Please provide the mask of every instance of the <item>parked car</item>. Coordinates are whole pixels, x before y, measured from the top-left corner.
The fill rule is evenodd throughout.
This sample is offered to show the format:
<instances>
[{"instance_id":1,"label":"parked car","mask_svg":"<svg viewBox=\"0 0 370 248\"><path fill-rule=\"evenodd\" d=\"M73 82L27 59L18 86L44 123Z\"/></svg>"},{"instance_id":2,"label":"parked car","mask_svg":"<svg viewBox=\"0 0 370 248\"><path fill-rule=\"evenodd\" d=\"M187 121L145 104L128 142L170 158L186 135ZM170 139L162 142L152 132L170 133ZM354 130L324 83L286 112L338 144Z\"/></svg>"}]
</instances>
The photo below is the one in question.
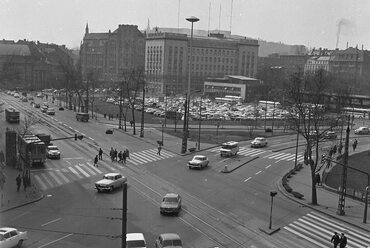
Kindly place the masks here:
<instances>
[{"instance_id":1,"label":"parked car","mask_svg":"<svg viewBox=\"0 0 370 248\"><path fill-rule=\"evenodd\" d=\"M123 184L127 182L127 178L122 175L123 174L117 173L108 173L103 176L103 179L95 183L95 186L98 192L103 191L113 191L114 189L119 188L123 186Z\"/></svg>"},{"instance_id":2,"label":"parked car","mask_svg":"<svg viewBox=\"0 0 370 248\"><path fill-rule=\"evenodd\" d=\"M48 108L47 106L41 106L41 111L42 113L46 113Z\"/></svg>"},{"instance_id":3,"label":"parked car","mask_svg":"<svg viewBox=\"0 0 370 248\"><path fill-rule=\"evenodd\" d=\"M54 108L48 108L46 112L48 115L55 115L55 111Z\"/></svg>"},{"instance_id":4,"label":"parked car","mask_svg":"<svg viewBox=\"0 0 370 248\"><path fill-rule=\"evenodd\" d=\"M27 232L27 231L22 232L16 229L16 228L7 227L3 227L1 228L0 229L0 247L2 248L21 247L24 241L28 239Z\"/></svg>"},{"instance_id":5,"label":"parked car","mask_svg":"<svg viewBox=\"0 0 370 248\"><path fill-rule=\"evenodd\" d=\"M146 241L144 236L143 233L127 233L126 236L126 248L146 248Z\"/></svg>"},{"instance_id":6,"label":"parked car","mask_svg":"<svg viewBox=\"0 0 370 248\"><path fill-rule=\"evenodd\" d=\"M369 134L370 131L368 127L361 127L357 128L354 132L356 134Z\"/></svg>"},{"instance_id":7,"label":"parked car","mask_svg":"<svg viewBox=\"0 0 370 248\"><path fill-rule=\"evenodd\" d=\"M156 240L155 245L156 248L182 248L182 243L181 239L179 235L175 233L163 233L165 234L160 234Z\"/></svg>"},{"instance_id":8,"label":"parked car","mask_svg":"<svg viewBox=\"0 0 370 248\"><path fill-rule=\"evenodd\" d=\"M59 111L64 111L64 108L63 107L59 107Z\"/></svg>"},{"instance_id":9,"label":"parked car","mask_svg":"<svg viewBox=\"0 0 370 248\"><path fill-rule=\"evenodd\" d=\"M335 139L337 138L337 134L333 131L328 131L324 133L324 138L327 139Z\"/></svg>"},{"instance_id":10,"label":"parked car","mask_svg":"<svg viewBox=\"0 0 370 248\"><path fill-rule=\"evenodd\" d=\"M180 195L175 193L169 193L164 196L160 205L160 213L163 214L179 214L179 213L181 209L182 200Z\"/></svg>"},{"instance_id":11,"label":"parked car","mask_svg":"<svg viewBox=\"0 0 370 248\"><path fill-rule=\"evenodd\" d=\"M57 146L53 145L49 145L48 147L47 145L47 155L49 159L56 158L56 159L60 159L61 154Z\"/></svg>"},{"instance_id":12,"label":"parked car","mask_svg":"<svg viewBox=\"0 0 370 248\"><path fill-rule=\"evenodd\" d=\"M251 143L251 147L254 148L259 147L263 147L267 146L268 142L267 142L266 138L262 137L256 137Z\"/></svg>"},{"instance_id":13,"label":"parked car","mask_svg":"<svg viewBox=\"0 0 370 248\"><path fill-rule=\"evenodd\" d=\"M208 158L206 156L202 155L195 155L192 159L191 161L188 161L188 165L189 169L197 168L201 168L200 169L208 166L209 162Z\"/></svg>"},{"instance_id":14,"label":"parked car","mask_svg":"<svg viewBox=\"0 0 370 248\"><path fill-rule=\"evenodd\" d=\"M39 103L35 103L34 106L36 108L40 108L40 104Z\"/></svg>"}]
</instances>

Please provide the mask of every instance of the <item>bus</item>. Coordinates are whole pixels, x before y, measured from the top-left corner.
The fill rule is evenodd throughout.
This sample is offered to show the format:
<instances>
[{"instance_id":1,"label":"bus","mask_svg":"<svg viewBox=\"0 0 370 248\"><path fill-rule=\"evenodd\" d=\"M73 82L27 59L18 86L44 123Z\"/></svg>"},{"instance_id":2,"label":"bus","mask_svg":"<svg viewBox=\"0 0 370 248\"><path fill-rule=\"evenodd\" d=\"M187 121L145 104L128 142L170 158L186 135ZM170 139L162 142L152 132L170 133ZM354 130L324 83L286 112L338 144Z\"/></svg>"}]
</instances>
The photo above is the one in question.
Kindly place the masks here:
<instances>
[{"instance_id":1,"label":"bus","mask_svg":"<svg viewBox=\"0 0 370 248\"><path fill-rule=\"evenodd\" d=\"M266 107L266 106L269 107L274 107L279 108L280 106L280 102L266 101L260 100L258 103L259 106Z\"/></svg>"},{"instance_id":2,"label":"bus","mask_svg":"<svg viewBox=\"0 0 370 248\"><path fill-rule=\"evenodd\" d=\"M342 113L347 114L352 116L352 115L358 118L364 118L368 117L370 120L370 109L357 108L347 107L343 107L342 109Z\"/></svg>"},{"instance_id":3,"label":"bus","mask_svg":"<svg viewBox=\"0 0 370 248\"><path fill-rule=\"evenodd\" d=\"M20 121L20 112L16 110L16 109L12 107L8 107L5 111L6 121L10 123L19 123Z\"/></svg>"}]
</instances>

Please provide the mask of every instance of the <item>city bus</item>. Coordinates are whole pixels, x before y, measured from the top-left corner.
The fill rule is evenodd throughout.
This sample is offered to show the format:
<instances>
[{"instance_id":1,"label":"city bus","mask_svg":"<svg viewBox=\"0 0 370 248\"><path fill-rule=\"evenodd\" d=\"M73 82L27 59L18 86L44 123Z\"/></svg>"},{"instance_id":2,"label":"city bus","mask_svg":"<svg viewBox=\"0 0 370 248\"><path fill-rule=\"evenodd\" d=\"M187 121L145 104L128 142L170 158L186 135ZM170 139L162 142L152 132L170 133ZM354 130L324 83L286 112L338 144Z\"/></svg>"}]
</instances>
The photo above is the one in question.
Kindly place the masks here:
<instances>
[{"instance_id":1,"label":"city bus","mask_svg":"<svg viewBox=\"0 0 370 248\"><path fill-rule=\"evenodd\" d=\"M357 108L347 107L343 107L342 109L342 113L347 114L352 116L352 115L358 118L366 118L366 117L370 118L370 109Z\"/></svg>"},{"instance_id":2,"label":"city bus","mask_svg":"<svg viewBox=\"0 0 370 248\"><path fill-rule=\"evenodd\" d=\"M16 110L16 109L12 107L8 107L5 111L6 121L10 123L19 123L20 121L20 112Z\"/></svg>"}]
</instances>

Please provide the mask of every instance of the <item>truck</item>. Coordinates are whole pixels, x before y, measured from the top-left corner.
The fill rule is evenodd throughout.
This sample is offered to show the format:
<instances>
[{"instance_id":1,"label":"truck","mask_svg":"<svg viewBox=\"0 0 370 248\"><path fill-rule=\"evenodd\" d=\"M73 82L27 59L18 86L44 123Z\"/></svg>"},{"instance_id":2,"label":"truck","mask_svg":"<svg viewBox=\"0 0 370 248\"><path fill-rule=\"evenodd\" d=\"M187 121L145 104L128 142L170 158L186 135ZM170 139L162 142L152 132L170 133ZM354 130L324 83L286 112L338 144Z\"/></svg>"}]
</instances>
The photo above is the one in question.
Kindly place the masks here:
<instances>
[{"instance_id":1,"label":"truck","mask_svg":"<svg viewBox=\"0 0 370 248\"><path fill-rule=\"evenodd\" d=\"M7 107L9 108L5 109L5 113L6 121L10 123L19 123L20 121L20 112L18 111L13 107Z\"/></svg>"},{"instance_id":2,"label":"truck","mask_svg":"<svg viewBox=\"0 0 370 248\"><path fill-rule=\"evenodd\" d=\"M29 164L30 166L31 167L35 165L43 165L45 161L47 156L46 145L40 138L33 134L28 133L23 135L18 135L18 150L20 158L22 159L25 164Z\"/></svg>"},{"instance_id":3,"label":"truck","mask_svg":"<svg viewBox=\"0 0 370 248\"><path fill-rule=\"evenodd\" d=\"M46 147L50 145L52 145L50 141L51 141L51 136L50 134L42 133L36 133L35 135L42 141L44 142Z\"/></svg>"}]
</instances>

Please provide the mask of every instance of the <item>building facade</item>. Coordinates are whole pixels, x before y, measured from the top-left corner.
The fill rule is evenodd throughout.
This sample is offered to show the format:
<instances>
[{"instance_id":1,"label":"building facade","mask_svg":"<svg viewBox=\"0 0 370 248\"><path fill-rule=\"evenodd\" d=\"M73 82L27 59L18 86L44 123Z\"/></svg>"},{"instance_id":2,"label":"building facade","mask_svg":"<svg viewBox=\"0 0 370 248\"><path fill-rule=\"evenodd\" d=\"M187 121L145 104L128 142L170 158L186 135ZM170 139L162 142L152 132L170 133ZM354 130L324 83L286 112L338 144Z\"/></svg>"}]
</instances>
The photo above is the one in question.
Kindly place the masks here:
<instances>
[{"instance_id":1,"label":"building facade","mask_svg":"<svg viewBox=\"0 0 370 248\"><path fill-rule=\"evenodd\" d=\"M240 75L248 77L254 77L257 71L258 45L258 41L250 39L241 39L227 38L222 34L211 34L208 36L194 36L192 42L193 55L191 66L191 90L203 90L204 80L208 77L219 77L227 74ZM146 43L145 64L148 91L152 93L162 93L166 90L172 93L178 93L183 94L187 88L190 53L190 38L187 34L163 32L147 33Z\"/></svg>"},{"instance_id":2,"label":"building facade","mask_svg":"<svg viewBox=\"0 0 370 248\"><path fill-rule=\"evenodd\" d=\"M119 25L116 31L104 33L90 33L88 25L86 25L84 38L80 48L81 68L82 76L83 80L91 79L103 82L107 82L116 81L121 79L125 71L130 70L144 69L145 49L145 35L140 31L136 25Z\"/></svg>"}]
</instances>

